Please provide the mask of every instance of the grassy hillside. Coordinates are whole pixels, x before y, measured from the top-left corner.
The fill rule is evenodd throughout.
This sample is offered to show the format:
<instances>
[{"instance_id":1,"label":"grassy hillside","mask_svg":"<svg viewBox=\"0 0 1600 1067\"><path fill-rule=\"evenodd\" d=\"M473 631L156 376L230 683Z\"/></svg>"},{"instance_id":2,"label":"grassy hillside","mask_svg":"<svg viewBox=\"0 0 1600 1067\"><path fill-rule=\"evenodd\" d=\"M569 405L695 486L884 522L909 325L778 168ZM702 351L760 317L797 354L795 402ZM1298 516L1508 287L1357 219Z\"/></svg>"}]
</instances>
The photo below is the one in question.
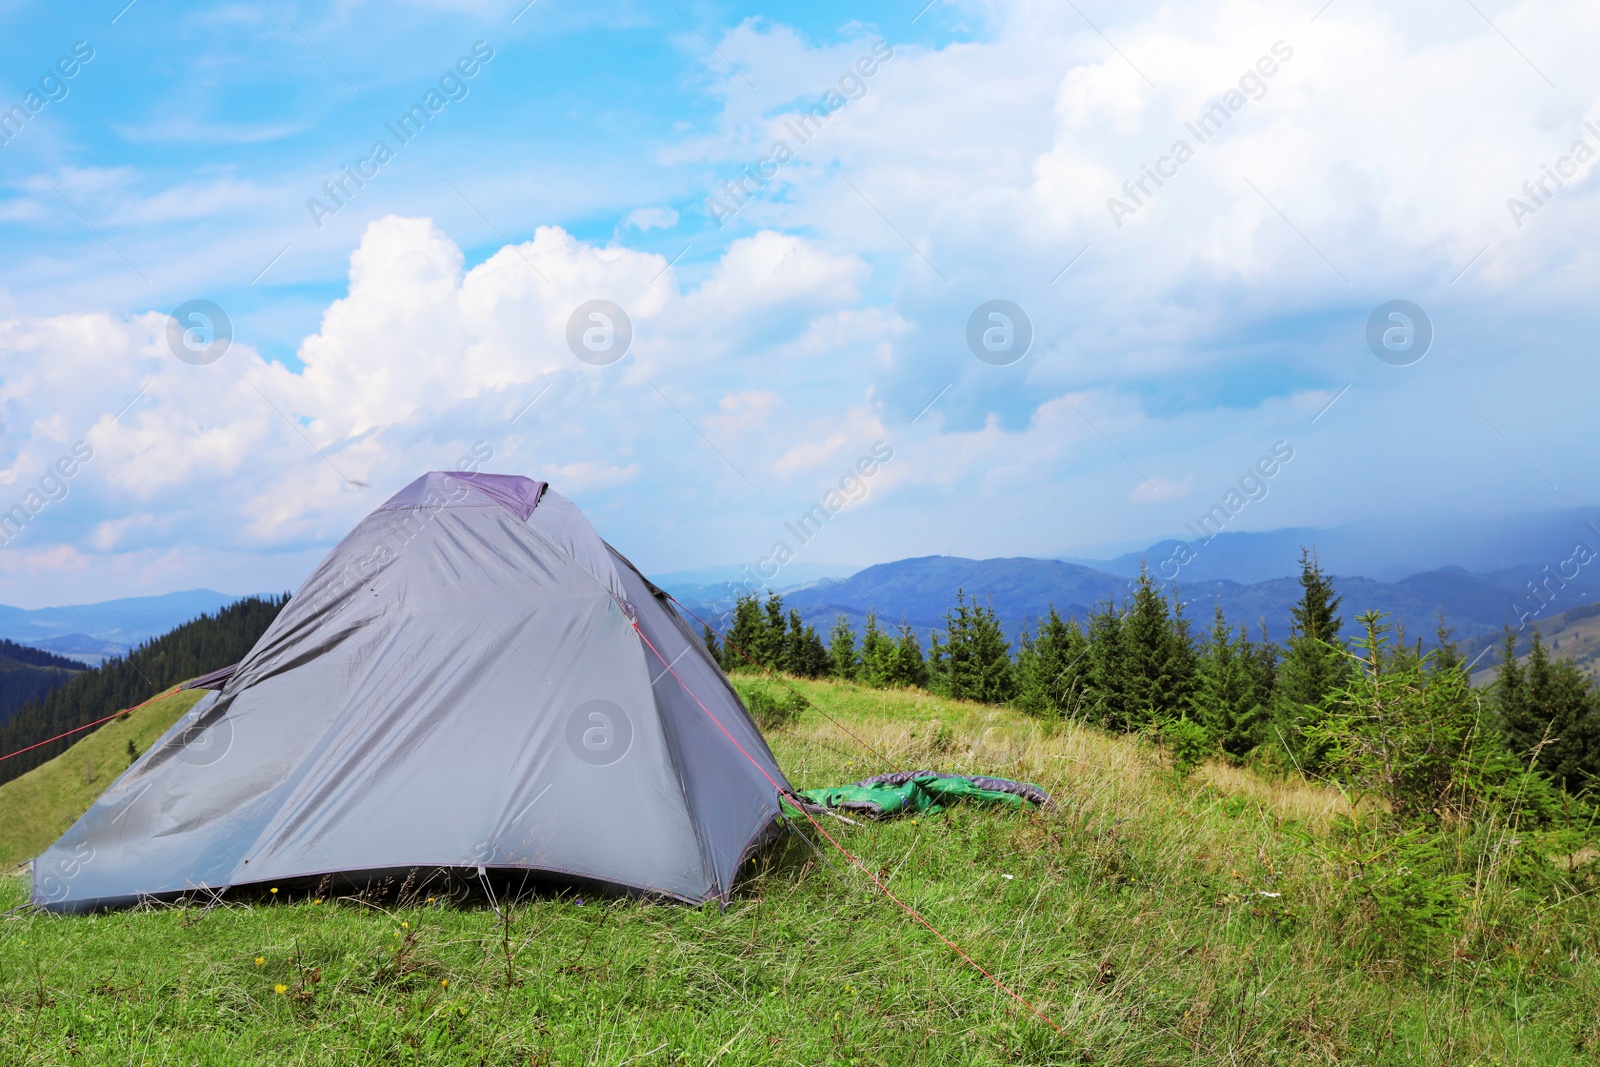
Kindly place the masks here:
<instances>
[{"instance_id":1,"label":"grassy hillside","mask_svg":"<svg viewBox=\"0 0 1600 1067\"><path fill-rule=\"evenodd\" d=\"M1539 619L1534 624L1554 657L1569 659L1588 677L1600 680L1600 602L1580 606L1563 613ZM1469 659L1486 647L1490 650L1484 657L1483 664L1492 664L1496 658L1501 635L1489 635L1462 646ZM1498 673L1495 666L1489 665L1474 671L1474 683L1481 685L1491 684ZM1519 637L1519 646L1525 649L1532 631L1531 627Z\"/></svg>"},{"instance_id":2,"label":"grassy hillside","mask_svg":"<svg viewBox=\"0 0 1600 1067\"><path fill-rule=\"evenodd\" d=\"M33 857L59 837L132 761L127 750L130 742L142 753L204 694L192 691L172 695L134 712L124 720L114 720L88 734L61 755L18 778L0 785L0 870L7 870Z\"/></svg>"},{"instance_id":3,"label":"grassy hillside","mask_svg":"<svg viewBox=\"0 0 1600 1067\"><path fill-rule=\"evenodd\" d=\"M490 909L414 892L370 900L270 897L203 910L163 908L72 918L20 913L0 925L0 1064L169 1062L175 1064L935 1064L1570 1064L1600 1057L1600 919L1593 868L1573 868L1570 893L1535 908L1506 895L1490 871L1463 890L1467 904L1455 929L1417 958L1372 933L1432 904L1402 901L1400 917L1377 909L1362 869L1332 867L1317 850L1345 806L1337 793L1213 765L1180 780L1150 747L1083 728L1054 730L1004 709L828 682L795 684L885 755L876 759L811 710L770 737L795 786L834 784L892 767L940 766L1039 781L1056 795L1052 811L1016 814L970 810L859 827L828 819L826 829L966 951L1032 1001L1065 1032L1035 1020L901 912L823 842L820 856L797 836L762 859L727 910L569 897L517 904L503 924ZM0 910L23 902L27 885L0 878Z\"/></svg>"},{"instance_id":4,"label":"grassy hillside","mask_svg":"<svg viewBox=\"0 0 1600 1067\"><path fill-rule=\"evenodd\" d=\"M22 752L19 756L0 763L0 783L11 781L63 752L71 742L67 740L37 744L131 706L171 686L240 661L257 642L288 601L285 597L248 597L222 608L214 615L204 614L138 646L127 655L81 673L43 698L25 705L0 725L0 752Z\"/></svg>"}]
</instances>

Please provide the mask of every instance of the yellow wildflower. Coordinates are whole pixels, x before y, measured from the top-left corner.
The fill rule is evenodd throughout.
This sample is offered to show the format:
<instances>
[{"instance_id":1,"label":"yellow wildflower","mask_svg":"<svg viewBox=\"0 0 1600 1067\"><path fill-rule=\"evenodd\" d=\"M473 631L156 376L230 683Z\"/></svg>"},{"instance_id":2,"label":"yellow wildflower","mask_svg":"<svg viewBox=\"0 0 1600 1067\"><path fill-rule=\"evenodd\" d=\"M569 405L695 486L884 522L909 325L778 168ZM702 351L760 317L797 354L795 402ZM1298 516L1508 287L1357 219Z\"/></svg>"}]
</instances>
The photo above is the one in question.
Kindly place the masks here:
<instances>
[{"instance_id":1,"label":"yellow wildflower","mask_svg":"<svg viewBox=\"0 0 1600 1067\"><path fill-rule=\"evenodd\" d=\"M260 967L264 965L266 961L263 956L257 956L254 961L256 966Z\"/></svg>"},{"instance_id":2,"label":"yellow wildflower","mask_svg":"<svg viewBox=\"0 0 1600 1067\"><path fill-rule=\"evenodd\" d=\"M284 984L280 983L274 986L275 993L281 995L287 992L288 987Z\"/></svg>"}]
</instances>

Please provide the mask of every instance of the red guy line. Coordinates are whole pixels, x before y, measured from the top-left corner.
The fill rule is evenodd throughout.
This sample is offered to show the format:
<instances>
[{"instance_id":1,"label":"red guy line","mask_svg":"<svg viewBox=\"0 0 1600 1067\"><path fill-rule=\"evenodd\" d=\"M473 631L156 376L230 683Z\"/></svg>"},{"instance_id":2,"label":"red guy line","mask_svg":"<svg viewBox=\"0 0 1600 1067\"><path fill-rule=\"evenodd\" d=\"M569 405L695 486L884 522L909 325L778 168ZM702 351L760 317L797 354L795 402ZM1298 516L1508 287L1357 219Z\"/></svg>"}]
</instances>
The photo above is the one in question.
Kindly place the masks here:
<instances>
[{"instance_id":1,"label":"red guy line","mask_svg":"<svg viewBox=\"0 0 1600 1067\"><path fill-rule=\"evenodd\" d=\"M879 876L840 843L803 807L796 805L798 809L824 838L873 881L880 891L992 983L1061 1035L1066 1033L1063 1029L1031 1003L978 963L956 943L941 932L925 917L894 894ZM634 630L695 702L768 781L780 795L791 795L791 791L784 788L749 753L706 706L649 640L635 621Z\"/></svg>"},{"instance_id":2,"label":"red guy line","mask_svg":"<svg viewBox=\"0 0 1600 1067\"><path fill-rule=\"evenodd\" d=\"M156 701L171 695L180 689L181 685L175 685L173 688L132 707L118 711L101 719L75 728L0 757L0 761L5 760L43 746L138 710Z\"/></svg>"},{"instance_id":3,"label":"red guy line","mask_svg":"<svg viewBox=\"0 0 1600 1067\"><path fill-rule=\"evenodd\" d=\"M854 739L868 751L881 760L888 761L885 755L817 706L808 698L797 690L773 670L755 659L748 653L687 608L668 593L668 598L689 616L700 622L723 640L724 644L736 651L747 660L769 674L802 700L809 707L816 711L843 732Z\"/></svg>"}]
</instances>

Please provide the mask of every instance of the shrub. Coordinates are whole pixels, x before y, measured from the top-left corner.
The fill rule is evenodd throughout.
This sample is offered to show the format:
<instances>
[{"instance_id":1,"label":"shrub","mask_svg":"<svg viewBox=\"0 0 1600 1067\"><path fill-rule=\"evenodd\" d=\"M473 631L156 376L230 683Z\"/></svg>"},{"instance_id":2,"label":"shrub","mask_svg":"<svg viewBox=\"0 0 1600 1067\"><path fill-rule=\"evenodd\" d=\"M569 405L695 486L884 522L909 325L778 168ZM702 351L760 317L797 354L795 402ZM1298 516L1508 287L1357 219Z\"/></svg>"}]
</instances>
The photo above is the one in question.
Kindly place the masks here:
<instances>
[{"instance_id":1,"label":"shrub","mask_svg":"<svg viewBox=\"0 0 1600 1067\"><path fill-rule=\"evenodd\" d=\"M1215 749L1210 734L1202 724L1186 717L1166 721L1159 728L1159 740L1167 749L1175 769L1181 777L1185 777L1204 761Z\"/></svg>"},{"instance_id":2,"label":"shrub","mask_svg":"<svg viewBox=\"0 0 1600 1067\"><path fill-rule=\"evenodd\" d=\"M804 699L797 693L785 689L776 691L764 685L744 683L736 683L735 687L742 701L759 728L765 733L781 730L794 724L806 706Z\"/></svg>"},{"instance_id":3,"label":"shrub","mask_svg":"<svg viewBox=\"0 0 1600 1067\"><path fill-rule=\"evenodd\" d=\"M1445 818L1471 821L1521 785L1522 769L1508 755L1481 698L1462 669L1428 670L1427 658L1393 654L1389 646L1390 627L1376 611L1359 617L1366 631L1350 658L1356 671L1351 681L1330 695L1324 720L1306 727L1305 740L1324 753L1324 765L1360 796L1377 795L1399 823L1436 823Z\"/></svg>"}]
</instances>

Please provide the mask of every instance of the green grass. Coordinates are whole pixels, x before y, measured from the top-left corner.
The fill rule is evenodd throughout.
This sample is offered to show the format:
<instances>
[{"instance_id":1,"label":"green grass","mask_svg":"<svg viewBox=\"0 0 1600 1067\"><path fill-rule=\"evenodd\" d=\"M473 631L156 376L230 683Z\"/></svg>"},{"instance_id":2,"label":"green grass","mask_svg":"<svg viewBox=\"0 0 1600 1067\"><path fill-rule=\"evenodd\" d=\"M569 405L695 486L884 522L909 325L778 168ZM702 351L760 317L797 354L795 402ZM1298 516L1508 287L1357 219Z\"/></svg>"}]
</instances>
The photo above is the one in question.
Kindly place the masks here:
<instances>
[{"instance_id":1,"label":"green grass","mask_svg":"<svg viewBox=\"0 0 1600 1067\"><path fill-rule=\"evenodd\" d=\"M517 904L507 925L490 909L437 899L282 901L210 909L156 908L81 918L22 913L0 922L0 1064L801 1064L1570 1064L1600 1057L1599 911L1582 892L1506 918L1478 901L1472 922L1510 931L1494 945L1467 929L1421 968L1362 951L1363 918L1348 883L1310 856L1299 835L1323 833L1340 802L1336 794L1211 765L1182 781L1138 743L1075 727L1053 731L1005 710L832 683L796 683L889 758L881 763L811 710L771 739L796 786L834 784L890 767L942 766L1039 781L1056 795L1055 810L1021 814L974 810L859 827L828 819L826 828L946 934L1046 1013L1065 1033L1037 1021L911 920L831 851L823 861L798 839L768 855L726 910L565 897ZM24 902L25 882L0 879L0 911Z\"/></svg>"},{"instance_id":2,"label":"green grass","mask_svg":"<svg viewBox=\"0 0 1600 1067\"><path fill-rule=\"evenodd\" d=\"M191 690L163 698L93 731L58 757L0 786L0 871L6 871L32 858L63 834L132 762L127 748L130 741L142 754L205 693Z\"/></svg>"}]
</instances>

